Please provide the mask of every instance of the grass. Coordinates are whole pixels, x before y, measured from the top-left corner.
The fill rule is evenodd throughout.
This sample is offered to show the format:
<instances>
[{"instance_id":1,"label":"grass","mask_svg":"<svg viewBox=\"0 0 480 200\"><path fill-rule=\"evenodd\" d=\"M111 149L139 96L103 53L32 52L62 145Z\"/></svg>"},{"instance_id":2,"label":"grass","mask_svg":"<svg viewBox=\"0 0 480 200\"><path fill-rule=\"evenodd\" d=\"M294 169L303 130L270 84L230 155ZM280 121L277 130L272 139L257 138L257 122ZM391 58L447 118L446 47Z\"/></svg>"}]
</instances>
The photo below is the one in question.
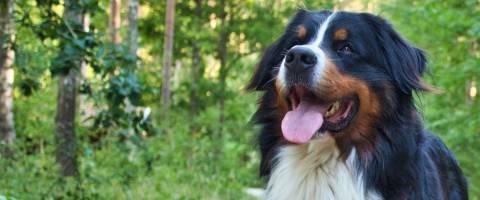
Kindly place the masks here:
<instances>
[{"instance_id":1,"label":"grass","mask_svg":"<svg viewBox=\"0 0 480 200\"><path fill-rule=\"evenodd\" d=\"M227 120L223 135L215 134L217 115L215 107L206 108L197 119L198 124L204 124L195 132L191 132L188 127L191 120L186 113L179 109L173 108L169 126L159 123L159 113L154 111L155 120L161 129L160 133L146 139L141 148L127 141L120 142L117 136L111 134L104 137L100 143L91 144L85 136L93 134L91 130L77 123L79 174L78 178L61 179L57 174L58 169L54 159L54 137L55 88L51 87L28 97L17 97L15 110L18 142L14 148L16 152L13 160L0 159L0 196L17 199L215 199L252 199L243 192L244 188L249 187L261 186L262 182L257 176L258 157L254 143L254 130L247 124L254 105L244 105L241 114L236 113L239 101L231 100L227 103Z\"/></svg>"}]
</instances>

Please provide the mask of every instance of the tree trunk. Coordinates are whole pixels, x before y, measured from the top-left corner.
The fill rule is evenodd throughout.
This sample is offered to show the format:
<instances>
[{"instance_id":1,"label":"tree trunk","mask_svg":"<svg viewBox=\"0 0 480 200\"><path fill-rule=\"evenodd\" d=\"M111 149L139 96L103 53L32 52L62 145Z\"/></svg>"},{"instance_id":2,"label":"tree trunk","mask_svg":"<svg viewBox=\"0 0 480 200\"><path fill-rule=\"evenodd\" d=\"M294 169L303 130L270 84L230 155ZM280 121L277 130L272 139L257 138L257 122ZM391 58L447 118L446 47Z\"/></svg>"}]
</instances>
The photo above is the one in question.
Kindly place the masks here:
<instances>
[{"instance_id":1,"label":"tree trunk","mask_svg":"<svg viewBox=\"0 0 480 200\"><path fill-rule=\"evenodd\" d=\"M85 125L90 125L86 122L89 122L88 119L93 116L95 115L93 105L87 103L87 95L85 94L80 94L79 97L79 102L80 118L80 122L84 124ZM81 85L85 83L87 78L87 69L88 67L86 61L82 61L80 71L79 83ZM88 15L84 15L82 21L84 31L88 32L89 31L90 21L90 16Z\"/></svg>"},{"instance_id":2,"label":"tree trunk","mask_svg":"<svg viewBox=\"0 0 480 200\"><path fill-rule=\"evenodd\" d=\"M109 21L110 35L114 44L119 44L120 42L120 33L119 33L121 22L121 0L111 0L110 3L110 19Z\"/></svg>"},{"instance_id":3,"label":"tree trunk","mask_svg":"<svg viewBox=\"0 0 480 200\"><path fill-rule=\"evenodd\" d=\"M129 26L128 33L128 37L130 54L136 58L137 57L138 45L138 22L137 24L138 18L138 10L139 4L138 0L129 0L128 11L128 22Z\"/></svg>"},{"instance_id":4,"label":"tree trunk","mask_svg":"<svg viewBox=\"0 0 480 200\"><path fill-rule=\"evenodd\" d=\"M133 68L130 68L130 70L135 70L137 65L137 61L138 41L138 14L139 4L138 0L129 0L128 3L128 37L127 44L129 48L129 51L130 55L134 58ZM124 101L126 105L124 111L127 112L132 112L135 108L135 107L128 98L125 98ZM129 72L134 74L134 71Z\"/></svg>"},{"instance_id":5,"label":"tree trunk","mask_svg":"<svg viewBox=\"0 0 480 200\"><path fill-rule=\"evenodd\" d=\"M198 112L198 84L200 80L200 76L199 71L200 73L201 62L200 49L196 41L194 41L192 45L192 62L191 77L192 77L190 93L190 116L196 116Z\"/></svg>"},{"instance_id":6,"label":"tree trunk","mask_svg":"<svg viewBox=\"0 0 480 200\"><path fill-rule=\"evenodd\" d=\"M60 174L63 176L74 176L78 174L77 166L76 153L75 119L76 97L76 84L77 78L75 69L79 69L82 61L83 60L79 59L73 61L75 66L72 66L67 74L60 74L58 80L57 112L55 117L56 131L55 140L57 145L56 148L56 160L60 167ZM79 6L77 1L73 0L65 0L64 17L65 21L72 24L82 24L82 15L77 7Z\"/></svg>"},{"instance_id":7,"label":"tree trunk","mask_svg":"<svg viewBox=\"0 0 480 200\"><path fill-rule=\"evenodd\" d=\"M13 64L14 60L14 52L12 46L14 39L14 22L13 20L14 0L2 0L0 3L0 144L9 144L13 143L15 136L13 113L12 111L13 105L13 94L12 92L14 76ZM11 154L7 146L1 149L6 155Z\"/></svg>"},{"instance_id":8,"label":"tree trunk","mask_svg":"<svg viewBox=\"0 0 480 200\"><path fill-rule=\"evenodd\" d=\"M76 79L75 70L71 69L67 75L59 75L58 81L57 113L55 121L56 123L56 144L57 142L56 157L57 161L60 166L60 172L62 176L73 176L77 174L76 146L75 125L75 109L76 87Z\"/></svg>"},{"instance_id":9,"label":"tree trunk","mask_svg":"<svg viewBox=\"0 0 480 200\"><path fill-rule=\"evenodd\" d=\"M170 79L172 60L173 42L174 18L175 0L167 0L165 28L164 56L163 80L162 91L162 104L164 119L168 119L168 113L170 102Z\"/></svg>"},{"instance_id":10,"label":"tree trunk","mask_svg":"<svg viewBox=\"0 0 480 200\"><path fill-rule=\"evenodd\" d=\"M226 67L227 61L227 49L228 35L226 15L227 15L226 10L225 0L221 0L220 5L222 10L219 17L221 22L220 28L218 48L217 52L220 63L219 75L220 87L219 111L220 112L219 121L220 126L219 129L219 134L223 133L223 129L225 118L225 110L226 88L227 66Z\"/></svg>"},{"instance_id":11,"label":"tree trunk","mask_svg":"<svg viewBox=\"0 0 480 200\"><path fill-rule=\"evenodd\" d=\"M201 58L199 45L196 39L192 39L192 59L191 78L192 80L190 90L190 116L193 117L197 116L198 112L198 88L199 90L198 84L200 81L200 76L201 76L200 72L202 61L201 63ZM195 11L194 9L195 15L195 24L197 28L196 31L199 32L201 28L202 2L201 0L195 0ZM195 125L191 122L190 130L193 132L197 131Z\"/></svg>"}]
</instances>

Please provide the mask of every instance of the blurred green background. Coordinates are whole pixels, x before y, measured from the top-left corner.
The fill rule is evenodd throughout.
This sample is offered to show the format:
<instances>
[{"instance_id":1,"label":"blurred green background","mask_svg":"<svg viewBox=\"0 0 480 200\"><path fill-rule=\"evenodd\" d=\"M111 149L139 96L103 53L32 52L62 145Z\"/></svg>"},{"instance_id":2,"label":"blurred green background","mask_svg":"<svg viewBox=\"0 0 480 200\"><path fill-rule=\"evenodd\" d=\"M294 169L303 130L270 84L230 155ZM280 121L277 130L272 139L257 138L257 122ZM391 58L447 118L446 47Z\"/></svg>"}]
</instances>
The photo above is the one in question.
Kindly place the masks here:
<instances>
[{"instance_id":1,"label":"blurred green background","mask_svg":"<svg viewBox=\"0 0 480 200\"><path fill-rule=\"evenodd\" d=\"M90 32L78 35L83 39L77 50L90 58L84 84L78 88L86 98L84 106L77 109L76 130L78 175L70 177L60 177L55 159L55 118L58 71L66 65L59 55L65 55L64 43L69 32L62 28L63 0L16 0L15 5L15 51L14 114L16 138L9 148L13 155L0 159L0 198L25 199L252 199L243 190L248 187L263 187L265 183L258 176L259 156L255 145L256 127L249 123L260 94L246 92L244 88L253 72L262 51L281 34L289 18L300 8L312 10L331 9L370 12L387 18L405 38L428 53L429 73L424 79L441 91L437 94L419 94L417 104L424 114L426 126L438 134L455 154L469 180L471 199L480 199L480 104L478 90L480 79L480 0L448 0L440 1L394 0L378 1L350 0L334 1L310 0L177 0L175 10L173 62L171 74L171 104L167 117L162 107L161 96L166 5L166 0L140 0L138 21L139 33L138 60L128 56L126 40L130 33L127 23L129 0L121 1L121 15L120 44L109 43L108 25L110 14L108 0L79 0L84 12L90 15ZM133 101L134 111L126 111L125 98ZM153 112L147 120L139 120L147 108ZM79 117L88 109L94 113L86 118Z\"/></svg>"}]
</instances>

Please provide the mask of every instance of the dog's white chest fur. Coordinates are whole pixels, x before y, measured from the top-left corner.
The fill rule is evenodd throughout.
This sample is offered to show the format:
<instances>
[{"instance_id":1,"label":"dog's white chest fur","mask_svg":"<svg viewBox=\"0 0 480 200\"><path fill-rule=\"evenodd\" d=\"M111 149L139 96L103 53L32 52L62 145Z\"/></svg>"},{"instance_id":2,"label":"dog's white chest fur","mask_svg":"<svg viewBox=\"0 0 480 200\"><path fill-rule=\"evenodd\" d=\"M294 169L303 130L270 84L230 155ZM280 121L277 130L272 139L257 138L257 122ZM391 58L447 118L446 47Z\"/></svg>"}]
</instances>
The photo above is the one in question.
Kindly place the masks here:
<instances>
[{"instance_id":1,"label":"dog's white chest fur","mask_svg":"<svg viewBox=\"0 0 480 200\"><path fill-rule=\"evenodd\" d=\"M381 198L375 191L366 191L362 179L361 174L357 173L353 165L355 154L354 149L346 162L339 158L339 151L333 138L327 134L319 139L316 139L307 144L286 146L279 151L277 162L273 170L267 186L266 197L267 200L332 200L336 199L345 200L380 200Z\"/></svg>"}]
</instances>

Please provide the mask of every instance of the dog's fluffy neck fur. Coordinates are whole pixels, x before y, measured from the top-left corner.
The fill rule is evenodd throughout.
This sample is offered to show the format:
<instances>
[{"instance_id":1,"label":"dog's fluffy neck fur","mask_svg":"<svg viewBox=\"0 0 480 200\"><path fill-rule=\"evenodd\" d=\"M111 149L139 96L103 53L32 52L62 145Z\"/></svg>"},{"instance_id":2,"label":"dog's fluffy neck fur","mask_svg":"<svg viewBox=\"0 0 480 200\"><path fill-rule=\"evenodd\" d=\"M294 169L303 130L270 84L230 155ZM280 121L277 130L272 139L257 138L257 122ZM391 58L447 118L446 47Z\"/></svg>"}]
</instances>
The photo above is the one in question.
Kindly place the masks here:
<instances>
[{"instance_id":1,"label":"dog's fluffy neck fur","mask_svg":"<svg viewBox=\"0 0 480 200\"><path fill-rule=\"evenodd\" d=\"M333 138L327 134L306 144L298 145L289 145L281 148L277 156L275 165L269 180L266 194L267 200L283 200L326 199L344 199L367 200L374 200L381 199L375 191L367 191L363 182L362 173L358 171L355 165L356 159L356 153L355 149L352 150L347 160L343 160Z\"/></svg>"}]
</instances>

